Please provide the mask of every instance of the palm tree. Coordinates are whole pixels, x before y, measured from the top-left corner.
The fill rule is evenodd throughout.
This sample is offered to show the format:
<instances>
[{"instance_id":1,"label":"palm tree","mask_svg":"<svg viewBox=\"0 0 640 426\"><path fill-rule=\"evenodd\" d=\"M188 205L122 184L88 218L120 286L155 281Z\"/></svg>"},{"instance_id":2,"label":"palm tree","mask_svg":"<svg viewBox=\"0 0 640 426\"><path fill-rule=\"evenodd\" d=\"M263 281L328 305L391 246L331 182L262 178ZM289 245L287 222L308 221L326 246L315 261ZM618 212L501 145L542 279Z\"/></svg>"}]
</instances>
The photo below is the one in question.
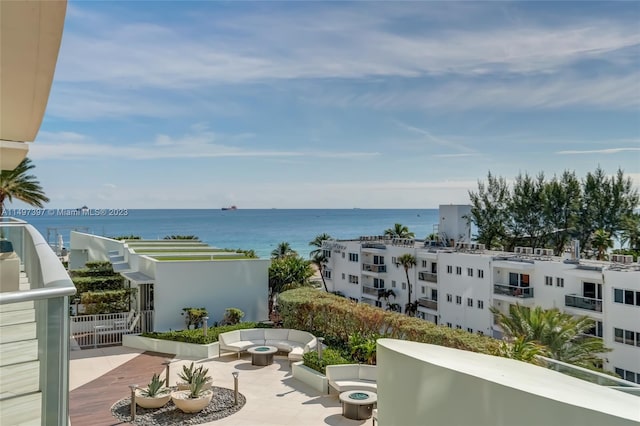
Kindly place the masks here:
<instances>
[{"instance_id":1,"label":"palm tree","mask_svg":"<svg viewBox=\"0 0 640 426\"><path fill-rule=\"evenodd\" d=\"M498 349L498 354L503 357L514 359L538 365L543 365L544 363L538 356L548 356L547 351L545 347L533 341L528 341L523 337L517 337L510 342L502 341Z\"/></svg>"},{"instance_id":2,"label":"palm tree","mask_svg":"<svg viewBox=\"0 0 640 426\"><path fill-rule=\"evenodd\" d=\"M640 213L632 213L623 219L620 241L623 246L628 244L628 248L632 250L640 250Z\"/></svg>"},{"instance_id":3,"label":"palm tree","mask_svg":"<svg viewBox=\"0 0 640 426\"><path fill-rule=\"evenodd\" d=\"M279 293L291 289L311 285L310 279L314 273L310 261L306 260L295 254L291 254L273 260L269 268L269 312L273 312L273 305Z\"/></svg>"},{"instance_id":4,"label":"palm tree","mask_svg":"<svg viewBox=\"0 0 640 426\"><path fill-rule=\"evenodd\" d=\"M42 188L34 175L27 174L27 172L35 167L29 158L25 158L14 170L4 170L0 172L0 216L4 215L4 204L5 200L12 202L14 198L35 207L42 208L45 203L49 202L49 198L44 193Z\"/></svg>"},{"instance_id":5,"label":"palm tree","mask_svg":"<svg viewBox=\"0 0 640 426\"><path fill-rule=\"evenodd\" d=\"M311 259L311 263L315 265L317 268L320 274L325 291L328 293L328 287L327 287L323 272L325 266L327 262L327 257L322 254L321 252L317 252Z\"/></svg>"},{"instance_id":6,"label":"palm tree","mask_svg":"<svg viewBox=\"0 0 640 426\"><path fill-rule=\"evenodd\" d=\"M384 231L384 235L394 238L414 238L415 234L409 231L408 227L403 225L399 223L395 223L393 228L390 228Z\"/></svg>"},{"instance_id":7,"label":"palm tree","mask_svg":"<svg viewBox=\"0 0 640 426\"><path fill-rule=\"evenodd\" d=\"M613 247L613 241L609 232L608 232L603 229L598 229L593 233L591 241L592 245L598 250L598 260L604 260L607 249Z\"/></svg>"},{"instance_id":8,"label":"palm tree","mask_svg":"<svg viewBox=\"0 0 640 426\"><path fill-rule=\"evenodd\" d=\"M383 300L386 302L386 309L389 310L395 310L397 303L390 303L389 300L390 297L396 298L396 296L395 292L391 289L384 289L383 291L379 293L378 297L378 301Z\"/></svg>"},{"instance_id":9,"label":"palm tree","mask_svg":"<svg viewBox=\"0 0 640 426\"><path fill-rule=\"evenodd\" d=\"M313 250L310 253L310 258L314 258L317 254L322 252L322 246L324 241L332 239L330 235L326 233L321 233L323 234L318 234L309 244L309 245L317 248Z\"/></svg>"},{"instance_id":10,"label":"palm tree","mask_svg":"<svg viewBox=\"0 0 640 426\"><path fill-rule=\"evenodd\" d=\"M410 314L415 312L411 299L411 295L412 289L408 273L408 270L417 264L416 258L412 254L406 253L397 258L397 262L402 265L405 271L407 281L408 293L408 302L405 308L405 313Z\"/></svg>"},{"instance_id":11,"label":"palm tree","mask_svg":"<svg viewBox=\"0 0 640 426\"><path fill-rule=\"evenodd\" d=\"M544 310L540 307L530 308L517 304L510 306L509 315L504 314L492 307L491 312L496 315L497 323L503 328L505 336L510 340L522 339L521 345L525 342L534 342L542 346L549 357L565 362L588 368L596 368L601 361L598 355L611 350L605 347L601 338L588 337L587 333L594 327L595 321L587 316L577 317L561 312L557 309Z\"/></svg>"},{"instance_id":12,"label":"palm tree","mask_svg":"<svg viewBox=\"0 0 640 426\"><path fill-rule=\"evenodd\" d=\"M280 242L276 248L271 252L271 258L274 259L279 259L290 256L298 254L293 250L288 242Z\"/></svg>"}]
</instances>

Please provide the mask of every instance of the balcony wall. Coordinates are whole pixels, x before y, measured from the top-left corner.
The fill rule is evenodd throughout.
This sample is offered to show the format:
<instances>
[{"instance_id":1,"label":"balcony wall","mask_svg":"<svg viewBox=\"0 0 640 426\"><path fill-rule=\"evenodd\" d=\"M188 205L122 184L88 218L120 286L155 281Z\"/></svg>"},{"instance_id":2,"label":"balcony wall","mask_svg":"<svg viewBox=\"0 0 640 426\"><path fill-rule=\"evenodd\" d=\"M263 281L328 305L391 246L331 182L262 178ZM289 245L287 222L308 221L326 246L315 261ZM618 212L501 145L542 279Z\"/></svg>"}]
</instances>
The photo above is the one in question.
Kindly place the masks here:
<instances>
[{"instance_id":1,"label":"balcony wall","mask_svg":"<svg viewBox=\"0 0 640 426\"><path fill-rule=\"evenodd\" d=\"M437 283L437 274L425 271L423 271L418 273L418 280Z\"/></svg>"},{"instance_id":2,"label":"balcony wall","mask_svg":"<svg viewBox=\"0 0 640 426\"><path fill-rule=\"evenodd\" d=\"M598 299L585 297L575 294L571 294L569 295L565 295L565 306L585 310L597 312L602 312L602 300Z\"/></svg>"},{"instance_id":3,"label":"balcony wall","mask_svg":"<svg viewBox=\"0 0 640 426\"><path fill-rule=\"evenodd\" d=\"M518 298L526 299L534 297L534 289L531 287L521 287L504 284L495 283L494 286L494 295L503 295Z\"/></svg>"},{"instance_id":4,"label":"balcony wall","mask_svg":"<svg viewBox=\"0 0 640 426\"><path fill-rule=\"evenodd\" d=\"M3 393L0 397L0 424L16 424L68 425L69 308L68 297L76 293L76 289L58 258L43 238L34 227L22 221L4 219L0 224L1 235L13 243L14 250L19 257L23 266L22 276L26 280L20 291L0 292L0 358L3 377L15 377L18 373L14 370L23 368L25 363L13 363L9 354L16 343L28 345L33 341L35 358L28 363L33 366L25 380L34 380L35 388L23 391L13 387L11 395ZM35 329L35 334L12 339L10 330L16 326ZM17 324L16 317L21 315L30 317Z\"/></svg>"},{"instance_id":5,"label":"balcony wall","mask_svg":"<svg viewBox=\"0 0 640 426\"><path fill-rule=\"evenodd\" d=\"M418 305L425 308L435 310L439 309L438 308L438 302L427 298L419 298L418 301Z\"/></svg>"}]
</instances>

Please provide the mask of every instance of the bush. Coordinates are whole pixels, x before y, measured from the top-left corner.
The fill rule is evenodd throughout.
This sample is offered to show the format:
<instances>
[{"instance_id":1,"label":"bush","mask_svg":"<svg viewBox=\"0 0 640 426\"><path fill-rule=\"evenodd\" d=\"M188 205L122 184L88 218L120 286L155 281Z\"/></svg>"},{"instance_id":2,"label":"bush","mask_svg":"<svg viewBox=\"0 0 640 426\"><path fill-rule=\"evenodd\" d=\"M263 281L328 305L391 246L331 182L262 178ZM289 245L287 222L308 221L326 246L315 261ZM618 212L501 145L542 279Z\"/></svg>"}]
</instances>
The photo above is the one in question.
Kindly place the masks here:
<instances>
[{"instance_id":1,"label":"bush","mask_svg":"<svg viewBox=\"0 0 640 426\"><path fill-rule=\"evenodd\" d=\"M235 325L231 325L212 327L207 328L207 336L205 337L202 329L194 330L184 330L164 332L157 332L143 333L142 336L151 338L197 344L210 344L218 341L218 337L220 333L236 330L254 328L270 328L270 326L260 323L248 322L244 322Z\"/></svg>"},{"instance_id":2,"label":"bush","mask_svg":"<svg viewBox=\"0 0 640 426\"><path fill-rule=\"evenodd\" d=\"M79 294L91 291L102 291L122 289L124 281L122 276L111 276L109 277L74 277L72 280Z\"/></svg>"},{"instance_id":3,"label":"bush","mask_svg":"<svg viewBox=\"0 0 640 426\"><path fill-rule=\"evenodd\" d=\"M203 307L199 308L188 307L182 309L183 313L181 315L185 316L185 322L188 329L192 324L197 328L203 325L204 317L206 317L208 314L207 310Z\"/></svg>"},{"instance_id":4,"label":"bush","mask_svg":"<svg viewBox=\"0 0 640 426\"><path fill-rule=\"evenodd\" d=\"M323 352L323 356L321 361L318 357L317 351L306 352L303 356L303 361L304 365L323 374L326 374L326 365L350 364L355 362L352 360L344 357L338 349L326 348Z\"/></svg>"},{"instance_id":5,"label":"bush","mask_svg":"<svg viewBox=\"0 0 640 426\"><path fill-rule=\"evenodd\" d=\"M120 289L118 290L114 290L99 292L86 292L81 294L81 303L84 305L85 309L84 313L88 315L97 314L103 314L123 312L129 311L130 305L130 296L135 293L136 289Z\"/></svg>"},{"instance_id":6,"label":"bush","mask_svg":"<svg viewBox=\"0 0 640 426\"><path fill-rule=\"evenodd\" d=\"M227 308L225 314L222 324L227 325L231 325L238 324L240 321L244 316L245 315L243 311L237 308Z\"/></svg>"},{"instance_id":7,"label":"bush","mask_svg":"<svg viewBox=\"0 0 640 426\"><path fill-rule=\"evenodd\" d=\"M374 338L380 335L391 338L432 344L493 355L497 355L499 342L487 336L482 336L433 324L420 319L354 302L331 294L307 288L300 288L280 293L278 301L279 311L283 321L283 327L304 330L318 336L325 337L325 341L330 345L334 342L340 342L341 347L347 346L351 336L358 335L363 339Z\"/></svg>"}]
</instances>

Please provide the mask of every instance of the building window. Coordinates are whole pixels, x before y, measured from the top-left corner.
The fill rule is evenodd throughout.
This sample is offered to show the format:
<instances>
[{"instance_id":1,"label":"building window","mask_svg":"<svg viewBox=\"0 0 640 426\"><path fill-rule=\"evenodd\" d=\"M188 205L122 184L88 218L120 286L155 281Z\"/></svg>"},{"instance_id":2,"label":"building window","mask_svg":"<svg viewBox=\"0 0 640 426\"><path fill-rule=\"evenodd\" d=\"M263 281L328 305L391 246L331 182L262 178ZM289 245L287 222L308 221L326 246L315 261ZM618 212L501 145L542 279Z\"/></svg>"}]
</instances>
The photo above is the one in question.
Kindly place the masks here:
<instances>
[{"instance_id":1,"label":"building window","mask_svg":"<svg viewBox=\"0 0 640 426\"><path fill-rule=\"evenodd\" d=\"M451 265L447 265L447 273L451 274L453 271L453 267Z\"/></svg>"},{"instance_id":2,"label":"building window","mask_svg":"<svg viewBox=\"0 0 640 426\"><path fill-rule=\"evenodd\" d=\"M484 278L484 273L483 269L479 269L478 268L477 273L478 278Z\"/></svg>"},{"instance_id":3,"label":"building window","mask_svg":"<svg viewBox=\"0 0 640 426\"><path fill-rule=\"evenodd\" d=\"M545 276L545 285L548 286L553 286L553 277L551 276Z\"/></svg>"},{"instance_id":4,"label":"building window","mask_svg":"<svg viewBox=\"0 0 640 426\"><path fill-rule=\"evenodd\" d=\"M383 265L384 263L384 256L380 256L374 255L373 262L376 265Z\"/></svg>"},{"instance_id":5,"label":"building window","mask_svg":"<svg viewBox=\"0 0 640 426\"><path fill-rule=\"evenodd\" d=\"M330 258L331 256L331 251L329 250L322 250L322 255L326 258Z\"/></svg>"},{"instance_id":6,"label":"building window","mask_svg":"<svg viewBox=\"0 0 640 426\"><path fill-rule=\"evenodd\" d=\"M434 301L438 301L438 293L437 289L431 289L431 299Z\"/></svg>"},{"instance_id":7,"label":"building window","mask_svg":"<svg viewBox=\"0 0 640 426\"><path fill-rule=\"evenodd\" d=\"M375 288L384 288L384 280L382 279L374 278L373 280L373 284Z\"/></svg>"},{"instance_id":8,"label":"building window","mask_svg":"<svg viewBox=\"0 0 640 426\"><path fill-rule=\"evenodd\" d=\"M477 303L477 305L478 309L482 309L484 308L484 304L482 300L478 300Z\"/></svg>"},{"instance_id":9,"label":"building window","mask_svg":"<svg viewBox=\"0 0 640 426\"><path fill-rule=\"evenodd\" d=\"M437 262L432 262L431 265L431 273L436 274L437 274Z\"/></svg>"},{"instance_id":10,"label":"building window","mask_svg":"<svg viewBox=\"0 0 640 426\"><path fill-rule=\"evenodd\" d=\"M421 294L424 294L422 295L426 294L426 288L425 286L421 286Z\"/></svg>"},{"instance_id":11,"label":"building window","mask_svg":"<svg viewBox=\"0 0 640 426\"><path fill-rule=\"evenodd\" d=\"M462 301L462 297L460 296L456 296L456 304L461 305Z\"/></svg>"},{"instance_id":12,"label":"building window","mask_svg":"<svg viewBox=\"0 0 640 426\"><path fill-rule=\"evenodd\" d=\"M358 262L359 258L359 257L358 253L349 253L349 261L352 262Z\"/></svg>"},{"instance_id":13,"label":"building window","mask_svg":"<svg viewBox=\"0 0 640 426\"><path fill-rule=\"evenodd\" d=\"M375 301L375 306L379 308L383 307L382 306L382 302L380 301Z\"/></svg>"},{"instance_id":14,"label":"building window","mask_svg":"<svg viewBox=\"0 0 640 426\"><path fill-rule=\"evenodd\" d=\"M624 303L628 305L633 305L634 303L634 292L630 290L625 290L625 296Z\"/></svg>"},{"instance_id":15,"label":"building window","mask_svg":"<svg viewBox=\"0 0 640 426\"><path fill-rule=\"evenodd\" d=\"M408 285L404 282L402 282L402 290L406 290L406 285Z\"/></svg>"},{"instance_id":16,"label":"building window","mask_svg":"<svg viewBox=\"0 0 640 426\"><path fill-rule=\"evenodd\" d=\"M392 257L391 259L391 263L396 265L397 267L399 263L398 262L396 257Z\"/></svg>"},{"instance_id":17,"label":"building window","mask_svg":"<svg viewBox=\"0 0 640 426\"><path fill-rule=\"evenodd\" d=\"M556 280L556 287L564 287L564 278L557 277Z\"/></svg>"},{"instance_id":18,"label":"building window","mask_svg":"<svg viewBox=\"0 0 640 426\"><path fill-rule=\"evenodd\" d=\"M631 382L639 383L640 385L640 373L636 373L632 371L622 369L622 368L615 367L614 369L616 374L620 376L621 378Z\"/></svg>"},{"instance_id":19,"label":"building window","mask_svg":"<svg viewBox=\"0 0 640 426\"><path fill-rule=\"evenodd\" d=\"M602 321L596 321L595 325L591 329L587 330L585 334L586 334L602 338L603 336L603 325Z\"/></svg>"},{"instance_id":20,"label":"building window","mask_svg":"<svg viewBox=\"0 0 640 426\"><path fill-rule=\"evenodd\" d=\"M447 294L447 302L452 302L452 294Z\"/></svg>"},{"instance_id":21,"label":"building window","mask_svg":"<svg viewBox=\"0 0 640 426\"><path fill-rule=\"evenodd\" d=\"M471 298L467 298L467 306L472 307L473 307L473 299Z\"/></svg>"},{"instance_id":22,"label":"building window","mask_svg":"<svg viewBox=\"0 0 640 426\"><path fill-rule=\"evenodd\" d=\"M344 260L345 256L345 254L343 251L342 253L342 257Z\"/></svg>"},{"instance_id":23,"label":"building window","mask_svg":"<svg viewBox=\"0 0 640 426\"><path fill-rule=\"evenodd\" d=\"M327 270L325 269L323 273L325 278L330 279L331 279L331 270Z\"/></svg>"},{"instance_id":24,"label":"building window","mask_svg":"<svg viewBox=\"0 0 640 426\"><path fill-rule=\"evenodd\" d=\"M462 273L462 268L458 266L456 268L456 273L457 275L461 275Z\"/></svg>"},{"instance_id":25,"label":"building window","mask_svg":"<svg viewBox=\"0 0 640 426\"><path fill-rule=\"evenodd\" d=\"M426 268L427 266L427 262L426 260L422 260L421 264L423 268Z\"/></svg>"},{"instance_id":26,"label":"building window","mask_svg":"<svg viewBox=\"0 0 640 426\"><path fill-rule=\"evenodd\" d=\"M356 284L360 283L359 282L359 277L355 275L349 275L349 283Z\"/></svg>"},{"instance_id":27,"label":"building window","mask_svg":"<svg viewBox=\"0 0 640 426\"><path fill-rule=\"evenodd\" d=\"M473 268L467 268L467 273L469 277L473 277Z\"/></svg>"},{"instance_id":28,"label":"building window","mask_svg":"<svg viewBox=\"0 0 640 426\"><path fill-rule=\"evenodd\" d=\"M394 280L392 280L391 284L392 288L396 288L396 281Z\"/></svg>"},{"instance_id":29,"label":"building window","mask_svg":"<svg viewBox=\"0 0 640 426\"><path fill-rule=\"evenodd\" d=\"M342 273L342 280L346 279L345 278L345 273Z\"/></svg>"},{"instance_id":30,"label":"building window","mask_svg":"<svg viewBox=\"0 0 640 426\"><path fill-rule=\"evenodd\" d=\"M618 328L614 328L614 338L615 342L622 343L623 343L623 330Z\"/></svg>"},{"instance_id":31,"label":"building window","mask_svg":"<svg viewBox=\"0 0 640 426\"><path fill-rule=\"evenodd\" d=\"M614 341L619 343L623 343L631 346L635 346L640 347L640 332L635 332L630 330L626 330L618 328L614 328Z\"/></svg>"},{"instance_id":32,"label":"building window","mask_svg":"<svg viewBox=\"0 0 640 426\"><path fill-rule=\"evenodd\" d=\"M448 322L446 323L447 327L452 328L452 323Z\"/></svg>"},{"instance_id":33,"label":"building window","mask_svg":"<svg viewBox=\"0 0 640 426\"><path fill-rule=\"evenodd\" d=\"M473 329L471 328L467 328L467 330L469 333L473 333Z\"/></svg>"},{"instance_id":34,"label":"building window","mask_svg":"<svg viewBox=\"0 0 640 426\"><path fill-rule=\"evenodd\" d=\"M461 329L463 328L459 325L456 325L456 329Z\"/></svg>"}]
</instances>

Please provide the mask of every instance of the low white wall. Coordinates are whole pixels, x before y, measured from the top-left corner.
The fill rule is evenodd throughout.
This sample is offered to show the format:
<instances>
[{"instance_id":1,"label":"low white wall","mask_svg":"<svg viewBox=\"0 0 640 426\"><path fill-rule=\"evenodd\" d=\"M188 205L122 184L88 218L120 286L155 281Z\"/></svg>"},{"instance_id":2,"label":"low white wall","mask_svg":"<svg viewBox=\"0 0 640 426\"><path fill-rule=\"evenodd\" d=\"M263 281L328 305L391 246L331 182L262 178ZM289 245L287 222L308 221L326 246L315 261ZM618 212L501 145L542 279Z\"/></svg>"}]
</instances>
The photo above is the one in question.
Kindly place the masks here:
<instances>
[{"instance_id":1,"label":"low white wall","mask_svg":"<svg viewBox=\"0 0 640 426\"><path fill-rule=\"evenodd\" d=\"M308 367L304 366L303 362L299 361L292 364L292 374L294 378L306 384L311 387L315 390L324 394L328 394L328 381L326 376Z\"/></svg>"},{"instance_id":2,"label":"low white wall","mask_svg":"<svg viewBox=\"0 0 640 426\"><path fill-rule=\"evenodd\" d=\"M123 244L122 242L104 237L73 231L70 234L70 242L69 269L76 269L84 268L86 261L108 261L108 251L122 250Z\"/></svg>"},{"instance_id":3,"label":"low white wall","mask_svg":"<svg viewBox=\"0 0 640 426\"><path fill-rule=\"evenodd\" d=\"M184 358L202 359L217 358L219 355L219 343L217 342L206 345L202 345L143 337L139 335L123 335L123 346L146 351L150 351L173 354L179 357Z\"/></svg>"},{"instance_id":4,"label":"low white wall","mask_svg":"<svg viewBox=\"0 0 640 426\"><path fill-rule=\"evenodd\" d=\"M434 426L465 425L484 426L516 425L523 426L556 425L597 426L638 425L640 414L637 397L567 376L544 368L513 360L420 343L388 339L379 339L377 349L379 422L383 425L427 425Z\"/></svg>"}]
</instances>

